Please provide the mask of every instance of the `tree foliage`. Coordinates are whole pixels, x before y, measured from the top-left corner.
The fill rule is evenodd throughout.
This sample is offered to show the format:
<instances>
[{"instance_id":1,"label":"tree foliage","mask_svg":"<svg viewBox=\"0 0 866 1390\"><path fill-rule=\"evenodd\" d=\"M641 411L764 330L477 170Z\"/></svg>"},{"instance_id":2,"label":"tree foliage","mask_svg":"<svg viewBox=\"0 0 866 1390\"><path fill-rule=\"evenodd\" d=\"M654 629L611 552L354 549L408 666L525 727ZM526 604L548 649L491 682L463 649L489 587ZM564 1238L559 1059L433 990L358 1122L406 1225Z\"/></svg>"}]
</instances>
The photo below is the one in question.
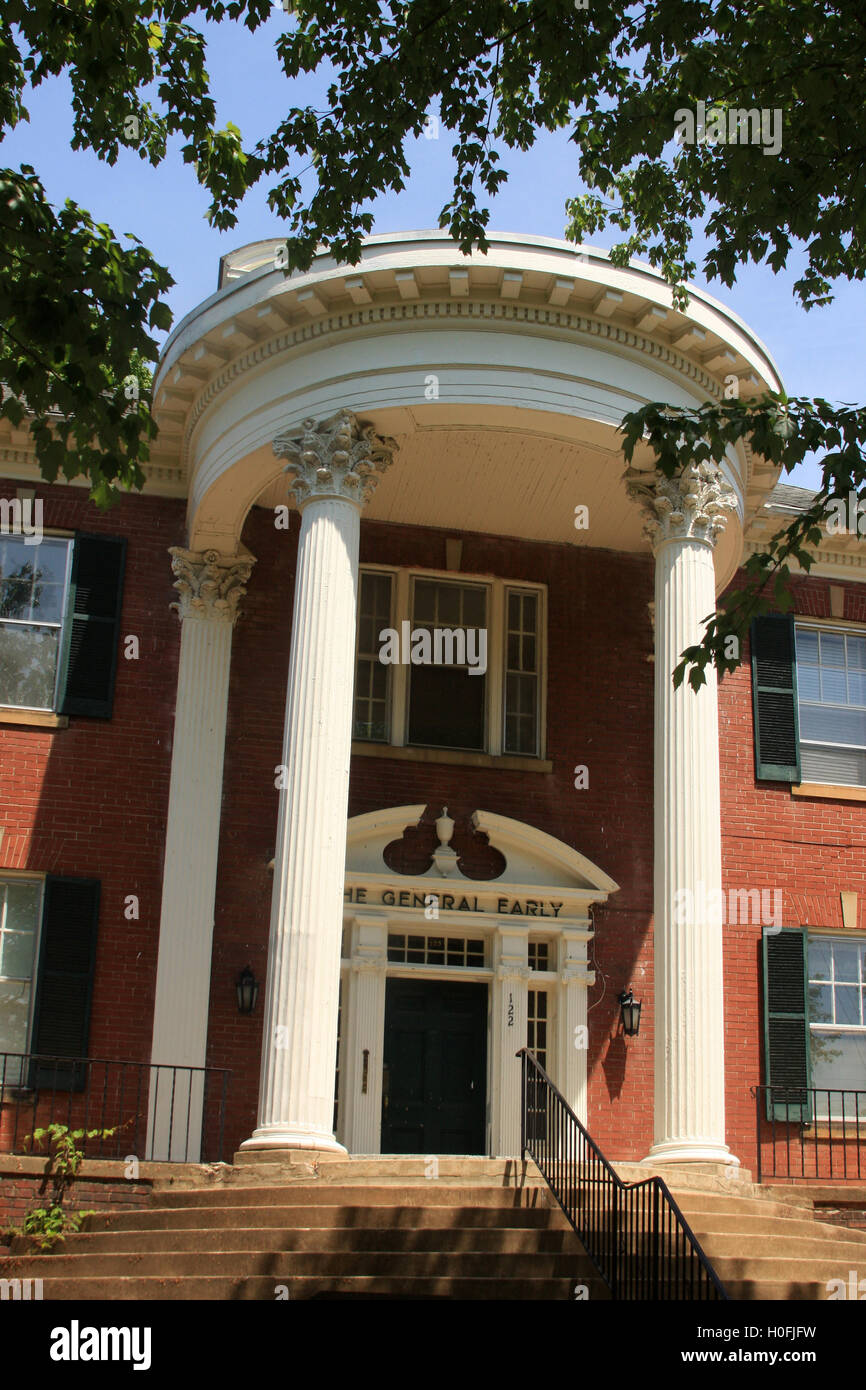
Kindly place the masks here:
<instances>
[{"instance_id":1,"label":"tree foliage","mask_svg":"<svg viewBox=\"0 0 866 1390\"><path fill-rule=\"evenodd\" d=\"M154 165L164 157L169 136L183 137L182 155L211 197L208 218L221 230L235 225L237 205L252 184L267 179L269 204L287 228L287 271L309 268L318 244L352 264L373 224L373 198L404 187L410 172L411 144L434 115L453 146L453 190L439 217L464 251L485 247L490 201L505 180L504 150L529 150L543 131L568 130L574 149L566 234L576 241L612 232L614 263L645 256L668 279L679 307L688 304L685 283L698 269L696 238L706 233L703 273L729 287L746 262L798 268L794 292L806 308L830 303L835 279L862 280L866 271L866 165L862 116L866 91L866 12L848 0L665 0L649 5L593 0L296 0L275 46L292 95L294 78L316 73L328 81L325 106L291 105L274 132L247 151L235 125L218 131L205 63L204 21L238 23L256 31L271 12L270 0L7 0L0 18L0 133L24 119L26 87L65 71L73 82L73 147L88 146L110 164L126 144ZM87 473L101 503L113 496L113 481L137 487L153 428L145 395L134 406L117 395L133 352L154 358L153 330L166 328L169 275L133 238L128 246L72 203L52 209L33 169L0 172L0 224L9 253L0 264L0 372L9 389L0 411L18 419L25 400L45 475ZM682 466L684 438L693 456L744 439L788 471L812 449L823 455L821 503L862 486L865 412L824 402L770 397L748 407L733 401L682 415L658 402L624 421L627 453L645 431L663 472ZM779 149L739 140L674 142L678 115L701 104L717 112L764 111L780 121ZM813 553L820 526L819 504L749 571L755 586ZM724 636L745 631L746 607L732 599L692 657L693 684L711 659L724 671Z\"/></svg>"}]
</instances>

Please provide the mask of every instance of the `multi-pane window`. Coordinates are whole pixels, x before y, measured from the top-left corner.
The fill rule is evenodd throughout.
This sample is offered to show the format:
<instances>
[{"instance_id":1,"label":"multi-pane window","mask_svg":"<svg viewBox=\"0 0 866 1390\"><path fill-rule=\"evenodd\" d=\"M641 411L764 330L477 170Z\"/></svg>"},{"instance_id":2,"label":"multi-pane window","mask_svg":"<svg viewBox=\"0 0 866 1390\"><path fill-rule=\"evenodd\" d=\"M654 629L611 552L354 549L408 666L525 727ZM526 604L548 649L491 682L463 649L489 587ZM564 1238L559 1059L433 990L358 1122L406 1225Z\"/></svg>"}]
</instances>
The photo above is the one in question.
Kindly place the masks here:
<instances>
[{"instance_id":1,"label":"multi-pane window","mask_svg":"<svg viewBox=\"0 0 866 1390\"><path fill-rule=\"evenodd\" d=\"M381 631L391 626L392 592L392 579L391 574L365 571L361 573L359 603L357 661L354 712L354 738L387 743L389 736L388 701L388 666L380 661Z\"/></svg>"},{"instance_id":2,"label":"multi-pane window","mask_svg":"<svg viewBox=\"0 0 866 1390\"><path fill-rule=\"evenodd\" d=\"M866 940L811 935L808 946L809 1012L812 1086L816 1088L866 1091ZM818 1095L818 1114L827 1113L827 1098ZM831 1101L831 1114L840 1109L841 1097Z\"/></svg>"},{"instance_id":3,"label":"multi-pane window","mask_svg":"<svg viewBox=\"0 0 866 1390\"><path fill-rule=\"evenodd\" d=\"M412 608L412 633L427 632L430 638L431 664L411 664L410 672L408 743L418 745L483 750L485 743L486 671L481 670L481 653L487 654L487 590L482 586L416 579L413 585Z\"/></svg>"},{"instance_id":4,"label":"multi-pane window","mask_svg":"<svg viewBox=\"0 0 866 1390\"><path fill-rule=\"evenodd\" d=\"M506 597L505 751L533 756L537 753L538 735L539 662L538 619L539 600L537 593L509 590Z\"/></svg>"},{"instance_id":5,"label":"multi-pane window","mask_svg":"<svg viewBox=\"0 0 866 1390\"><path fill-rule=\"evenodd\" d=\"M359 589L358 630L353 737L365 742L541 757L543 737L543 594L539 587L511 586L500 580L479 582L398 571L362 570Z\"/></svg>"},{"instance_id":6,"label":"multi-pane window","mask_svg":"<svg viewBox=\"0 0 866 1390\"><path fill-rule=\"evenodd\" d=\"M68 584L71 540L44 537L38 545L28 545L22 537L2 535L0 539L0 704L11 707L50 710L55 709Z\"/></svg>"},{"instance_id":7,"label":"multi-pane window","mask_svg":"<svg viewBox=\"0 0 866 1390\"><path fill-rule=\"evenodd\" d=\"M43 887L40 880L14 879L0 879L0 1053L26 1053L28 1049L33 980ZM10 1059L6 1062L5 1079L7 1083L20 1081L21 1063ZM3 1062L0 1058L0 1078L3 1074Z\"/></svg>"},{"instance_id":8,"label":"multi-pane window","mask_svg":"<svg viewBox=\"0 0 866 1390\"><path fill-rule=\"evenodd\" d=\"M534 1054L541 1065L547 1070L548 1053L547 1048L548 1006L548 991L529 989L528 993L527 1048Z\"/></svg>"},{"instance_id":9,"label":"multi-pane window","mask_svg":"<svg viewBox=\"0 0 866 1390\"><path fill-rule=\"evenodd\" d=\"M528 965L530 970L537 971L546 971L551 968L550 961L550 946L548 942L531 940L528 943Z\"/></svg>"},{"instance_id":10,"label":"multi-pane window","mask_svg":"<svg viewBox=\"0 0 866 1390\"><path fill-rule=\"evenodd\" d=\"M866 785L866 635L798 626L796 630L797 675L802 781L836 784Z\"/></svg>"},{"instance_id":11,"label":"multi-pane window","mask_svg":"<svg viewBox=\"0 0 866 1390\"><path fill-rule=\"evenodd\" d=\"M470 939L449 937L395 934L389 934L387 953L389 962L426 964L431 965L466 966L484 967L484 943L483 939Z\"/></svg>"}]
</instances>

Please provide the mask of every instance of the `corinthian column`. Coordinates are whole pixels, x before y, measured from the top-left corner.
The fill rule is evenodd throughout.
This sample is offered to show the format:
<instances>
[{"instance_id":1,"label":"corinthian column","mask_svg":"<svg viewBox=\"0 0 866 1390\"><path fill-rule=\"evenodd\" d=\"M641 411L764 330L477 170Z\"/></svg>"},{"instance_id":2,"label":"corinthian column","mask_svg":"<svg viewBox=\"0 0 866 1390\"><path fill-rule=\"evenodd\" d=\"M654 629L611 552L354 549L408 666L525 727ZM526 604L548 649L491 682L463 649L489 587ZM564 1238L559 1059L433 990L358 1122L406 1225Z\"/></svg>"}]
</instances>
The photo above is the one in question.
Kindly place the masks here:
<instances>
[{"instance_id":1,"label":"corinthian column","mask_svg":"<svg viewBox=\"0 0 866 1390\"><path fill-rule=\"evenodd\" d=\"M685 682L675 691L671 676L684 649L702 640L704 619L716 608L713 547L737 501L717 466L702 463L689 466L674 480L629 470L626 479L630 496L641 502L648 517L646 529L655 553L654 903L655 1045L655 1141L646 1161L695 1161L736 1162L725 1142L722 925L720 914L707 908L721 902L721 857L717 685L715 669L706 670L706 683L696 692Z\"/></svg>"},{"instance_id":2,"label":"corinthian column","mask_svg":"<svg viewBox=\"0 0 866 1390\"><path fill-rule=\"evenodd\" d=\"M173 605L182 623L167 823L151 1063L200 1069L205 1066L216 879L228 689L233 628L254 560L250 555L226 557L212 550L197 554L175 547L170 550L179 600ZM152 1070L151 1077L148 1158L198 1160L202 1120L203 1074Z\"/></svg>"},{"instance_id":3,"label":"corinthian column","mask_svg":"<svg viewBox=\"0 0 866 1390\"><path fill-rule=\"evenodd\" d=\"M332 1131L354 670L360 513L397 446L373 436L371 427L361 428L351 412L343 410L326 422L304 421L302 436L281 436L273 443L276 456L288 459L287 472L301 512L268 964L258 1124L243 1149L294 1148L343 1152Z\"/></svg>"}]
</instances>

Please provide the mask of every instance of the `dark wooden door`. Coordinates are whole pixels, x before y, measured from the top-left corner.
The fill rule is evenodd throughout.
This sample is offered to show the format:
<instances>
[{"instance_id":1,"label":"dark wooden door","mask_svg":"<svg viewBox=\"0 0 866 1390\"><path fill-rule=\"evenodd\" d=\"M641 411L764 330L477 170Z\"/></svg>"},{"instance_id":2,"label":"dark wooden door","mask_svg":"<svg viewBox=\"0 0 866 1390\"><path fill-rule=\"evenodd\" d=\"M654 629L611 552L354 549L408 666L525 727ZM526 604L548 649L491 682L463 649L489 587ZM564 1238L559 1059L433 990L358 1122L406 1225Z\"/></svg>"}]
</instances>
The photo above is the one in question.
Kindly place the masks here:
<instances>
[{"instance_id":1,"label":"dark wooden door","mask_svg":"<svg viewBox=\"0 0 866 1390\"><path fill-rule=\"evenodd\" d=\"M486 1084L487 985L463 982L394 979L387 982L385 1024L382 1139L382 1153L399 1154L485 1154Z\"/></svg>"}]
</instances>

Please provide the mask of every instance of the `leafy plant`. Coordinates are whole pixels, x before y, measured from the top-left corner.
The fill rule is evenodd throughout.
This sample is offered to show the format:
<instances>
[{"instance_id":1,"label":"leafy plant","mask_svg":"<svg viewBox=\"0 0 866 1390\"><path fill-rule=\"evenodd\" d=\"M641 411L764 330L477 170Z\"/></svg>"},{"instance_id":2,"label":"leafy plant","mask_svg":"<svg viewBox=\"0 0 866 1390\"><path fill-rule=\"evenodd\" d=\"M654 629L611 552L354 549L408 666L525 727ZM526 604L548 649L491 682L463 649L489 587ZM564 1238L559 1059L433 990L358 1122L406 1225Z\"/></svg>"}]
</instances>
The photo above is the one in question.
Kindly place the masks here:
<instances>
[{"instance_id":1,"label":"leafy plant","mask_svg":"<svg viewBox=\"0 0 866 1390\"><path fill-rule=\"evenodd\" d=\"M49 1251L71 1231L78 1231L85 1217L94 1214L92 1211L70 1210L64 1206L64 1201L75 1180L85 1156L83 1147L79 1147L81 1140L112 1138L123 1126L72 1130L66 1125L55 1122L36 1129L24 1139L41 1148L47 1139L50 1145L46 1182L51 1179L51 1191L43 1196L42 1203L29 1211L20 1227L10 1227L4 1234L32 1239L43 1252Z\"/></svg>"}]
</instances>

